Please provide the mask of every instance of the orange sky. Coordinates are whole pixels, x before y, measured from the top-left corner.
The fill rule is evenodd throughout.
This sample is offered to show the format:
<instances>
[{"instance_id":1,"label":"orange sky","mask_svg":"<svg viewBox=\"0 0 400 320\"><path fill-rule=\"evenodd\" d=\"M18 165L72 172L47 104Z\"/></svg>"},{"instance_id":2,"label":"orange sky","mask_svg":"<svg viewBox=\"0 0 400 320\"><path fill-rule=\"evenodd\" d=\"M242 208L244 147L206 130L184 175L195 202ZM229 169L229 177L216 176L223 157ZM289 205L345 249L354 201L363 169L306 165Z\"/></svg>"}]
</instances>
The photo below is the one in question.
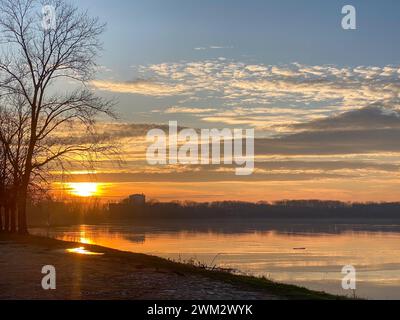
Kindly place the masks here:
<instances>
[{"instance_id":1,"label":"orange sky","mask_svg":"<svg viewBox=\"0 0 400 320\"><path fill-rule=\"evenodd\" d=\"M77 183L72 186L66 185L64 192L68 195L83 197L90 196L95 196L108 201L116 201L135 193L145 193L147 198L161 201L186 200L199 202L208 201L234 200L255 202L260 201L273 201L285 199L313 199L355 201L397 201L400 197L400 182L396 181L382 183L360 180L352 181L347 186L341 181L311 181L289 182L220 182L210 183L206 182L190 183L156 182L94 183L90 186L86 183ZM54 186L55 190L59 188L59 184Z\"/></svg>"}]
</instances>

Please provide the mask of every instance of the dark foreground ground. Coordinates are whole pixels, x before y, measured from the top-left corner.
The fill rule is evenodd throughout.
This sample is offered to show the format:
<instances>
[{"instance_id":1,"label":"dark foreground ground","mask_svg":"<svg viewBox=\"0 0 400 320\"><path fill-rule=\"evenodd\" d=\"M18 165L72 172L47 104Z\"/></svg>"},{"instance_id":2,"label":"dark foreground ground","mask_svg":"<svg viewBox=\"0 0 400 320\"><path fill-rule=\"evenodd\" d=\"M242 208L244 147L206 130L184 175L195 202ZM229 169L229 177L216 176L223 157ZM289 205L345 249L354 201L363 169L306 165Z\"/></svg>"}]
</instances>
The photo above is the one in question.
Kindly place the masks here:
<instances>
[{"instance_id":1,"label":"dark foreground ground","mask_svg":"<svg viewBox=\"0 0 400 320\"><path fill-rule=\"evenodd\" d=\"M139 254L128 253L97 246L66 242L45 238L29 236L15 236L0 234L0 299L53 299L98 300L108 299L117 300L145 300L149 299L172 300L242 300L303 299L337 299L338 297L301 288L295 286L279 284L263 279L244 276L239 276L219 271L211 271L196 267L171 262L160 258ZM52 265L56 268L57 278L57 290L44 291L41 285L42 277L41 270L44 265ZM82 247L89 251L104 255L85 255L67 252L67 249Z\"/></svg>"}]
</instances>

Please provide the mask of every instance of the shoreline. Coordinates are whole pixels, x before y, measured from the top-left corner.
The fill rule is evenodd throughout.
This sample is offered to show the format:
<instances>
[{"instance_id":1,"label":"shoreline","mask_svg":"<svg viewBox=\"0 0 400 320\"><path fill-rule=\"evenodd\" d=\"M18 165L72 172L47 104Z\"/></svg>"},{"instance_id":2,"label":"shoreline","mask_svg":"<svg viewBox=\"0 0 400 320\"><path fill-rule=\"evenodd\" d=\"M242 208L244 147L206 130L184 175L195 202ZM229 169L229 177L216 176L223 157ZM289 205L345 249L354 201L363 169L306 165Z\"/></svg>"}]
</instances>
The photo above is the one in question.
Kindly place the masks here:
<instances>
[{"instance_id":1,"label":"shoreline","mask_svg":"<svg viewBox=\"0 0 400 320\"><path fill-rule=\"evenodd\" d=\"M121 251L100 246L64 241L43 237L0 234L0 272L2 276L0 280L0 299L19 300L29 299L62 300L67 299L80 300L219 300L324 300L349 299L292 285L278 283L262 278L234 274L220 270L212 270L171 261L150 255ZM43 265L55 265L57 272L57 290L45 291L41 288L41 269ZM67 252L67 249L85 248L87 254L82 254L81 250Z\"/></svg>"}]
</instances>

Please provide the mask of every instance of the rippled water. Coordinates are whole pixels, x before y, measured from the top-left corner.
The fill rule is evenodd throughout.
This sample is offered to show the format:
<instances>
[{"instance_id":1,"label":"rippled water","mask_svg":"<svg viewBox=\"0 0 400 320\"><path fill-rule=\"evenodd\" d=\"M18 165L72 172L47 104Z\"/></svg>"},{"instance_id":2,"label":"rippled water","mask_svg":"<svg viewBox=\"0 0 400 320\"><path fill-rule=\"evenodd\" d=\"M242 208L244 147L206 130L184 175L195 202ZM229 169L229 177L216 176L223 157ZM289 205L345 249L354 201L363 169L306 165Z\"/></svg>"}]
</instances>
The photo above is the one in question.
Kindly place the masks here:
<instances>
[{"instance_id":1,"label":"rippled water","mask_svg":"<svg viewBox=\"0 0 400 320\"><path fill-rule=\"evenodd\" d=\"M36 228L31 231L36 234L48 235L59 239L99 245L127 251L145 253L181 261L195 260L206 264L235 269L243 273L266 276L272 280L304 286L309 288L338 294L353 295L354 292L344 291L341 286L343 275L341 271L344 265L353 265L357 271L357 289L355 293L358 297L373 299L400 299L400 224L388 223L353 224L330 222L322 223L301 223L269 221L244 222L239 221L227 223L219 221L211 222L154 222L140 225L126 224L92 225L82 225L47 229L43 228Z\"/></svg>"}]
</instances>

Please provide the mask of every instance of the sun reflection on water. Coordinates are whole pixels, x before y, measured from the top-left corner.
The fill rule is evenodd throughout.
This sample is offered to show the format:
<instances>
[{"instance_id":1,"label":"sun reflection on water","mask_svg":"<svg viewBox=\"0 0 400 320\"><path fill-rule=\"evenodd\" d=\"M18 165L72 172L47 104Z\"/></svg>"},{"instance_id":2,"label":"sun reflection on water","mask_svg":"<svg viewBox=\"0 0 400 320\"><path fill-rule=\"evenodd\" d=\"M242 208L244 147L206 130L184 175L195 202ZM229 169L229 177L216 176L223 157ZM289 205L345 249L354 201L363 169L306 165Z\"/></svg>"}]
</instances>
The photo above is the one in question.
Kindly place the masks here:
<instances>
[{"instance_id":1,"label":"sun reflection on water","mask_svg":"<svg viewBox=\"0 0 400 320\"><path fill-rule=\"evenodd\" d=\"M65 250L69 253L71 253L83 255L104 255L104 253L100 253L92 252L87 250L83 247L80 247L76 248L72 248Z\"/></svg>"}]
</instances>

